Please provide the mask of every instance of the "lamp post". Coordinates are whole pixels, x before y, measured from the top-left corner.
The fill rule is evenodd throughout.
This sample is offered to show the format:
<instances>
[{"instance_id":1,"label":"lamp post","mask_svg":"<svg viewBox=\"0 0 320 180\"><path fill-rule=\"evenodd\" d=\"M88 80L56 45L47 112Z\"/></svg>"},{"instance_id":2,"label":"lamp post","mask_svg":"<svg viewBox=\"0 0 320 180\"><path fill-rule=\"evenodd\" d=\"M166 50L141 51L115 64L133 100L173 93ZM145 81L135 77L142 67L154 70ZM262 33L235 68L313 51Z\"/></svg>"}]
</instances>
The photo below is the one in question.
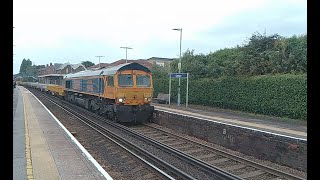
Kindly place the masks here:
<instances>
[{"instance_id":1,"label":"lamp post","mask_svg":"<svg viewBox=\"0 0 320 180\"><path fill-rule=\"evenodd\" d=\"M171 30L181 31L180 32L180 50L179 61L178 68L180 74L181 72L181 50L182 36L182 28L175 28ZM178 99L177 106L180 106L180 83L181 85L180 81L180 77L179 79L178 94Z\"/></svg>"},{"instance_id":2,"label":"lamp post","mask_svg":"<svg viewBox=\"0 0 320 180\"><path fill-rule=\"evenodd\" d=\"M134 49L130 47L119 47L122 48L126 49L126 64L127 62L127 49Z\"/></svg>"},{"instance_id":3,"label":"lamp post","mask_svg":"<svg viewBox=\"0 0 320 180\"><path fill-rule=\"evenodd\" d=\"M100 57L105 57L103 56L96 56L94 57L99 57L99 66L98 66L100 69Z\"/></svg>"}]
</instances>

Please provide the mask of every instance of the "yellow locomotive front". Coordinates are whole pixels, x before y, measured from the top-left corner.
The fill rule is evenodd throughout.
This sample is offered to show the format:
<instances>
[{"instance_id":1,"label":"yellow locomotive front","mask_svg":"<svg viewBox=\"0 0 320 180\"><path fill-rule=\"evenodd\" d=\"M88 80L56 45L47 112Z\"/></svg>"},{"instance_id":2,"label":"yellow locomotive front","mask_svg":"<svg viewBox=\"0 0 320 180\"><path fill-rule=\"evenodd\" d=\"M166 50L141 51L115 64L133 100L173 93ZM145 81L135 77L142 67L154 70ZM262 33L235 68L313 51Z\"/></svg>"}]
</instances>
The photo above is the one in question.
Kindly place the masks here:
<instances>
[{"instance_id":1,"label":"yellow locomotive front","mask_svg":"<svg viewBox=\"0 0 320 180\"><path fill-rule=\"evenodd\" d=\"M152 97L153 89L152 78L151 74L148 73L143 71L137 70L129 70L116 74L116 79L117 77L118 81L116 81L116 104L131 105L139 105L150 104Z\"/></svg>"},{"instance_id":2,"label":"yellow locomotive front","mask_svg":"<svg viewBox=\"0 0 320 180\"><path fill-rule=\"evenodd\" d=\"M150 105L153 93L152 74L148 68L137 63L129 63L127 64L122 64L117 66L109 67L97 70L89 70L72 74L65 76L63 85L64 89L64 99L90 110L106 116L117 122L144 122L151 118L153 114L154 107Z\"/></svg>"},{"instance_id":3,"label":"yellow locomotive front","mask_svg":"<svg viewBox=\"0 0 320 180\"><path fill-rule=\"evenodd\" d=\"M152 99L153 89L152 76L151 72L146 72L148 71L129 69L131 70L126 70L120 71L115 74L115 101L116 105L115 110L118 118L121 122L132 121L137 122L144 121L151 118L154 108L154 107L150 105ZM107 95L108 95L108 89L106 91Z\"/></svg>"}]
</instances>

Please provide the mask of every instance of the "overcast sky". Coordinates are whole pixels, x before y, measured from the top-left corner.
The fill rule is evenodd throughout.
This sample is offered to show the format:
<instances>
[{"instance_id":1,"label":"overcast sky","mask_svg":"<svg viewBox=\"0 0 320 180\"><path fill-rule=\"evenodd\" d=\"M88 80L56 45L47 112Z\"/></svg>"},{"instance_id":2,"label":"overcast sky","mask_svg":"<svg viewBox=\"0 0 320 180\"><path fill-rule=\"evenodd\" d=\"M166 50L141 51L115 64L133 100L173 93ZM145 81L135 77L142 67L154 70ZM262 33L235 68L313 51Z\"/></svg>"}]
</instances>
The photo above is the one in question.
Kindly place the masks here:
<instances>
[{"instance_id":1,"label":"overcast sky","mask_svg":"<svg viewBox=\"0 0 320 180\"><path fill-rule=\"evenodd\" d=\"M180 32L171 30L174 28L182 28L182 52L194 49L196 54L201 53L206 54L217 50L244 44L249 37L255 32L269 35L277 33L282 36L289 37L293 35L307 34L307 0L301 0L184 0L101 0L13 0L13 45L13 74L18 73L23 58L30 59L34 64L39 65L54 63L80 63L87 60L97 64L99 60L98 55L106 57L99 58L101 62L109 63L121 59L125 59L125 50L119 47L128 46L134 48L128 51L128 59L143 59L153 57L160 57L175 58L179 57L179 44Z\"/></svg>"}]
</instances>

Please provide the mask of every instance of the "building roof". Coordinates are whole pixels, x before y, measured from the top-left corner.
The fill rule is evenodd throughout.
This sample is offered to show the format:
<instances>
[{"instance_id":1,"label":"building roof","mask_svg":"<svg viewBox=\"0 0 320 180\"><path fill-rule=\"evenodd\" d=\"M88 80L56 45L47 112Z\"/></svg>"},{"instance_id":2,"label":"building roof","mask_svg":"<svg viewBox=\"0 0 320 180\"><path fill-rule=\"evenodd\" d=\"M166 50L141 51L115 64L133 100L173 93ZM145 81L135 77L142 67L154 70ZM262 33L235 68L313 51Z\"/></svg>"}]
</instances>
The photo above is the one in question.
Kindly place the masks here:
<instances>
[{"instance_id":1,"label":"building roof","mask_svg":"<svg viewBox=\"0 0 320 180\"><path fill-rule=\"evenodd\" d=\"M100 68L103 68L109 66L109 63L100 63ZM92 66L86 68L88 69L98 69L99 68L99 64L95 65Z\"/></svg>"},{"instance_id":2,"label":"building roof","mask_svg":"<svg viewBox=\"0 0 320 180\"><path fill-rule=\"evenodd\" d=\"M152 59L166 61L171 61L175 58L168 58L156 57L152 57L147 59L148 60L152 60Z\"/></svg>"},{"instance_id":3,"label":"building roof","mask_svg":"<svg viewBox=\"0 0 320 180\"><path fill-rule=\"evenodd\" d=\"M138 63L148 68L149 69L151 69L153 66L153 64L149 62L144 59L139 59L137 60L127 60L127 63ZM125 59L121 59L114 62L110 63L100 63L100 69L106 67L111 67L126 63L126 60ZM93 65L95 66L91 66L86 69L98 69L99 66L97 65Z\"/></svg>"},{"instance_id":4,"label":"building roof","mask_svg":"<svg viewBox=\"0 0 320 180\"><path fill-rule=\"evenodd\" d=\"M146 67L138 63L125 63L116 66L110 67L102 68L98 70L88 70L82 71L72 74L68 74L63 78L70 78L88 76L93 76L108 75L112 75L116 74L117 71L120 71L128 69L136 69L143 70L149 72L151 71Z\"/></svg>"},{"instance_id":5,"label":"building roof","mask_svg":"<svg viewBox=\"0 0 320 180\"><path fill-rule=\"evenodd\" d=\"M56 70L59 69L60 66L64 64L61 63L54 63L54 66Z\"/></svg>"},{"instance_id":6,"label":"building roof","mask_svg":"<svg viewBox=\"0 0 320 180\"><path fill-rule=\"evenodd\" d=\"M83 66L85 70L86 69L84 65L80 63L78 64L71 64L71 66L73 69L77 69L77 68L82 66L82 68Z\"/></svg>"},{"instance_id":7,"label":"building roof","mask_svg":"<svg viewBox=\"0 0 320 180\"><path fill-rule=\"evenodd\" d=\"M81 63L77 64L71 64L68 62L63 64L57 63L54 64L55 68L55 70L60 70L64 68L69 65L70 65L72 69L75 69L81 66L85 68L83 69L86 69L85 66L84 67Z\"/></svg>"},{"instance_id":8,"label":"building roof","mask_svg":"<svg viewBox=\"0 0 320 180\"><path fill-rule=\"evenodd\" d=\"M64 74L48 74L44 75L38 76L38 78L41 77L39 78L44 77L57 77L61 76L62 77L66 75Z\"/></svg>"}]
</instances>

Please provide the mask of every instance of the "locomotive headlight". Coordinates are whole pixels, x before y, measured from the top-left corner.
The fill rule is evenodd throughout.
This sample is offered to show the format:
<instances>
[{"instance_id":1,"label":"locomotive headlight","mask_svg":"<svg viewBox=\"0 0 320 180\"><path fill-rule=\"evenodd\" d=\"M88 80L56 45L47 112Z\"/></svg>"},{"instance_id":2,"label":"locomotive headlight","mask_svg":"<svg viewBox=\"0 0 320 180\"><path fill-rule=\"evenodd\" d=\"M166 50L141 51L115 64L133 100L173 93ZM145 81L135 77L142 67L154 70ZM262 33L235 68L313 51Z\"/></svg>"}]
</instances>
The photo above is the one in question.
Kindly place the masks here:
<instances>
[{"instance_id":1,"label":"locomotive headlight","mask_svg":"<svg viewBox=\"0 0 320 180\"><path fill-rule=\"evenodd\" d=\"M125 98L120 98L117 100L121 103L123 103L125 100Z\"/></svg>"},{"instance_id":2,"label":"locomotive headlight","mask_svg":"<svg viewBox=\"0 0 320 180\"><path fill-rule=\"evenodd\" d=\"M152 97L151 93L144 93L144 102L151 102L152 100L151 95Z\"/></svg>"},{"instance_id":3,"label":"locomotive headlight","mask_svg":"<svg viewBox=\"0 0 320 180\"><path fill-rule=\"evenodd\" d=\"M148 102L151 102L151 97L145 97L144 100Z\"/></svg>"}]
</instances>

